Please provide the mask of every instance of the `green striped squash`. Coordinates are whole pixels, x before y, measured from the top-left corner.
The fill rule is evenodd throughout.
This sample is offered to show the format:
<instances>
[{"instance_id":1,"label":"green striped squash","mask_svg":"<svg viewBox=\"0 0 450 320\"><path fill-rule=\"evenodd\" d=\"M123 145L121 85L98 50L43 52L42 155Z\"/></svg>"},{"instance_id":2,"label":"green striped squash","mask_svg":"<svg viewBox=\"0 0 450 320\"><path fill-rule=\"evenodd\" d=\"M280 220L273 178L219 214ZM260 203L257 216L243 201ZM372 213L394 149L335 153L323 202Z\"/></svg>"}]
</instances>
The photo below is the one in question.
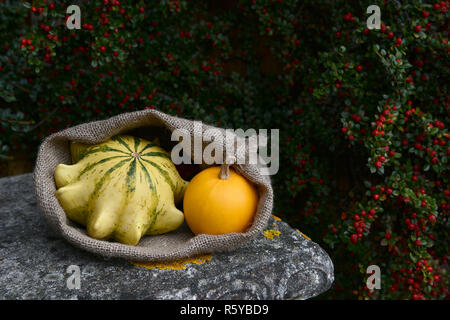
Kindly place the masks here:
<instances>
[{"instance_id":1,"label":"green striped squash","mask_svg":"<svg viewBox=\"0 0 450 320\"><path fill-rule=\"evenodd\" d=\"M103 143L95 145L86 145L78 143L71 143L72 165L60 164L55 168L56 195L68 218L86 227L88 235L97 239L112 239L125 244L136 245L142 236L162 234L176 229L183 223L184 214L174 206L183 198L187 183L180 176L168 153L156 143L128 135L118 135Z\"/></svg>"}]
</instances>

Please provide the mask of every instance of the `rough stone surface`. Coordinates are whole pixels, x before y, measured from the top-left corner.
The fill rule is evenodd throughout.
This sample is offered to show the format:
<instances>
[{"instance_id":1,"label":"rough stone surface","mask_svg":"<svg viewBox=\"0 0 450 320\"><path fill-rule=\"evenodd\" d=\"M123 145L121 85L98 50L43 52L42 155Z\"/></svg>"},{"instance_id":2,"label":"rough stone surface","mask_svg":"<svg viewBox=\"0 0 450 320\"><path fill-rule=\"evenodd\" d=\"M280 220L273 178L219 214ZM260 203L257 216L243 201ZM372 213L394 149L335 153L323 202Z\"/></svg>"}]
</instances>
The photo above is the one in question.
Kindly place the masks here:
<instances>
[{"instance_id":1,"label":"rough stone surface","mask_svg":"<svg viewBox=\"0 0 450 320\"><path fill-rule=\"evenodd\" d=\"M127 260L104 258L78 249L56 236L37 209L31 174L0 179L0 299L308 299L328 290L334 279L332 261L324 250L285 223L271 218L267 229L278 230L279 234L270 239L263 234L235 251L223 253L213 253L211 259L201 264L187 264L185 268L180 270L137 267ZM71 264L80 267L80 289L69 289L66 282L71 282L71 274L66 271Z\"/></svg>"}]
</instances>

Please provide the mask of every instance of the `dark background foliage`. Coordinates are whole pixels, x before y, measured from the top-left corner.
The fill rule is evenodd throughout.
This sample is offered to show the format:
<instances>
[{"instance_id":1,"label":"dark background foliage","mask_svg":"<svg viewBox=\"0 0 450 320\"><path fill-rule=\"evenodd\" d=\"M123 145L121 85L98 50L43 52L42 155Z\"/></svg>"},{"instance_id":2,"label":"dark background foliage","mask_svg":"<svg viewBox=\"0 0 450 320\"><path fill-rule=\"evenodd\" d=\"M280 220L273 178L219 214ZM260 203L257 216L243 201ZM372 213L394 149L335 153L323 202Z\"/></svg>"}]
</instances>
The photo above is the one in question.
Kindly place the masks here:
<instances>
[{"instance_id":1,"label":"dark background foliage","mask_svg":"<svg viewBox=\"0 0 450 320\"><path fill-rule=\"evenodd\" d=\"M0 1L0 151L2 175L30 171L40 142L49 134L73 125L143 108L155 108L164 112L228 128L280 128L281 169L273 179L276 198L274 213L318 242L329 252L335 264L336 280L332 289L320 298L383 299L431 299L446 298L449 199L448 160L449 72L448 41L449 1L330 1L321 0L185 1L181 0L141 1ZM70 30L65 27L66 6L78 3L82 14L82 30ZM366 288L366 268L373 264L381 266L382 288L371 292ZM381 7L381 30L368 30L366 8L373 4Z\"/></svg>"}]
</instances>

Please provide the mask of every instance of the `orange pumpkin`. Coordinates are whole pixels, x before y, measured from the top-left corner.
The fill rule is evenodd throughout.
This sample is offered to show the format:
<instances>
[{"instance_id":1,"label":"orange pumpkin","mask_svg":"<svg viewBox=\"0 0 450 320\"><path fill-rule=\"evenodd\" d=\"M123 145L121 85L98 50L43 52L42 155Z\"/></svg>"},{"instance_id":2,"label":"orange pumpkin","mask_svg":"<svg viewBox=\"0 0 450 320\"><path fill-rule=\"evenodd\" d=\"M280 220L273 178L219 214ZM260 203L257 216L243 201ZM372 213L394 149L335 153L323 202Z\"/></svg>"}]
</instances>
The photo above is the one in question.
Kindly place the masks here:
<instances>
[{"instance_id":1,"label":"orange pumpkin","mask_svg":"<svg viewBox=\"0 0 450 320\"><path fill-rule=\"evenodd\" d=\"M216 235L234 232L245 232L248 227L252 224L254 216L256 212L258 200L258 194L255 187L252 183L232 169L230 169L228 163L221 166L211 167L202 171L194 177L188 185L183 200L183 205L185 220L191 230L195 234L209 234Z\"/></svg>"}]
</instances>

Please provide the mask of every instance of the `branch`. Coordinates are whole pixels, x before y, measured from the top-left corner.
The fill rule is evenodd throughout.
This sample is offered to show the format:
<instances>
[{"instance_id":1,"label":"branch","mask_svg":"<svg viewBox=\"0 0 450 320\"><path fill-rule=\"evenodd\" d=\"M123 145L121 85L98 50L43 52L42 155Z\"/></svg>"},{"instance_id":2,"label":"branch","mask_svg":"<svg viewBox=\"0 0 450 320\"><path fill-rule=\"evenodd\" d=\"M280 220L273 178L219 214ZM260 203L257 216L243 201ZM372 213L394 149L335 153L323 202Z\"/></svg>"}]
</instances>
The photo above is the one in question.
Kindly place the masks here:
<instances>
[{"instance_id":1,"label":"branch","mask_svg":"<svg viewBox=\"0 0 450 320\"><path fill-rule=\"evenodd\" d=\"M36 124L30 127L26 130L23 132L27 133L32 131L37 128L50 119L51 116L53 116L59 108L57 107L51 111L51 112L47 114L47 116Z\"/></svg>"},{"instance_id":2,"label":"branch","mask_svg":"<svg viewBox=\"0 0 450 320\"><path fill-rule=\"evenodd\" d=\"M23 125L27 125L32 124L32 121L24 121L9 119L0 119L0 121L5 122L18 124Z\"/></svg>"},{"instance_id":3,"label":"branch","mask_svg":"<svg viewBox=\"0 0 450 320\"><path fill-rule=\"evenodd\" d=\"M31 90L16 84L14 84L14 86L23 91L29 93L31 92Z\"/></svg>"},{"instance_id":4,"label":"branch","mask_svg":"<svg viewBox=\"0 0 450 320\"><path fill-rule=\"evenodd\" d=\"M28 133L34 130L50 119L56 112L59 108L57 107L47 114L47 116L37 123L32 126L27 128L23 130L18 130L14 132L23 133ZM8 122L13 123L21 124L22 125L26 125L31 124L31 121L18 121L14 120L0 119L0 121Z\"/></svg>"}]
</instances>

